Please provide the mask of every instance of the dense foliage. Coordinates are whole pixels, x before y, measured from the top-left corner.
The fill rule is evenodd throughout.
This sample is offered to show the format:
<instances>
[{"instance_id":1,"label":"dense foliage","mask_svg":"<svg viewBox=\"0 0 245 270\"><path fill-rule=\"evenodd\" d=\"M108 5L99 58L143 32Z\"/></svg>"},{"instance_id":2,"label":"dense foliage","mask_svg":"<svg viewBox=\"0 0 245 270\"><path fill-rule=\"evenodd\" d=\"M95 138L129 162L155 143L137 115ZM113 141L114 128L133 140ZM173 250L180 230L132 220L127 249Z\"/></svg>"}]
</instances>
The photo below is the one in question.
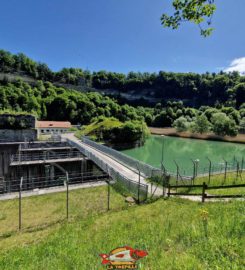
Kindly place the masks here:
<instances>
[{"instance_id":1,"label":"dense foliage","mask_svg":"<svg viewBox=\"0 0 245 270\"><path fill-rule=\"evenodd\" d=\"M16 55L10 53L0 49L0 73L13 73L23 75L27 75L33 79L47 81L54 83L77 85L86 88L90 88L102 90L106 89L119 91L119 93L126 93L132 91L136 94L142 94L147 89L147 96L154 98L160 98L164 106L168 100L183 100L185 104L194 107L198 107L202 105L206 105L213 106L218 104L222 104L226 106L232 106L238 108L241 104L245 102L245 77L236 72L230 73L229 74L221 72L217 74L213 73L198 74L194 73L176 73L170 72L148 73L130 72L126 74L112 72L102 71L92 73L86 70L75 68L65 68L58 72L51 71L46 64L36 62L21 53ZM144 100L140 100L139 104L144 104Z\"/></svg>"},{"instance_id":2,"label":"dense foliage","mask_svg":"<svg viewBox=\"0 0 245 270\"><path fill-rule=\"evenodd\" d=\"M49 82L38 81L36 85L32 86L20 80L13 83L0 82L0 109L7 109L21 112L24 111L36 114L39 119L48 120L68 120L75 124L89 124L93 118L101 116L108 117L114 117L123 122L135 120L140 121L145 121L148 126L165 127L169 127L173 125L174 121L180 117L185 117L189 123L193 121L200 115L204 114L211 123L213 115L220 112L224 114L236 124L228 125L236 127L245 116L245 109L242 104L239 111L231 107L225 107L220 105L215 108L203 106L198 110L193 108L185 107L182 102L167 102L166 107L159 103L154 108L138 107L134 107L127 105L120 105L113 99L94 92L84 93L55 86Z\"/></svg>"},{"instance_id":3,"label":"dense foliage","mask_svg":"<svg viewBox=\"0 0 245 270\"><path fill-rule=\"evenodd\" d=\"M112 118L99 117L92 120L91 124L83 127L82 130L77 132L76 135L80 137L82 135L90 136L92 138L98 141L103 141L111 144L115 144L119 146L125 144L130 145L136 143L144 144L145 140L149 134L149 131L145 123L140 121L135 121L137 120L131 121L121 122L115 118L111 117Z\"/></svg>"},{"instance_id":4,"label":"dense foliage","mask_svg":"<svg viewBox=\"0 0 245 270\"><path fill-rule=\"evenodd\" d=\"M244 131L245 103L245 77L235 72L228 74L223 73L215 74L196 74L190 73L186 74L161 72L157 74L130 72L128 75L102 71L92 73L78 69L64 69L59 72L52 72L46 65L35 62L22 54L14 55L4 51L0 51L0 72L6 73L30 75L34 80L27 82L17 79L11 82L3 76L0 82L0 110L7 109L19 112L23 111L35 113L39 119L48 120L67 120L75 124L89 124L95 117L114 117L122 122L131 121L145 121L148 126L163 127L170 127L174 124L182 130L189 129L195 132L204 133L211 130L220 135L236 135L240 124L240 130ZM122 92L135 91L140 93L146 89L150 90L152 95L161 99L161 102L149 107L123 105L114 99L95 92L84 92L67 89L67 83L74 85L81 85L93 87L92 89L116 89ZM219 118L213 116L218 113L223 113ZM180 125L176 125L176 119ZM217 125L220 121L223 125Z\"/></svg>"},{"instance_id":5,"label":"dense foliage","mask_svg":"<svg viewBox=\"0 0 245 270\"><path fill-rule=\"evenodd\" d=\"M194 133L198 133L201 134L206 133L210 131L213 131L216 135L223 136L236 136L238 133L238 126L233 118L226 115L225 113L221 112L217 112L213 114L210 121L208 119L204 112L202 115L199 111L199 113L193 120L189 122L186 118L182 116L175 120L173 124L173 128L174 126L178 132L190 131ZM244 120L240 122L242 124Z\"/></svg>"}]
</instances>

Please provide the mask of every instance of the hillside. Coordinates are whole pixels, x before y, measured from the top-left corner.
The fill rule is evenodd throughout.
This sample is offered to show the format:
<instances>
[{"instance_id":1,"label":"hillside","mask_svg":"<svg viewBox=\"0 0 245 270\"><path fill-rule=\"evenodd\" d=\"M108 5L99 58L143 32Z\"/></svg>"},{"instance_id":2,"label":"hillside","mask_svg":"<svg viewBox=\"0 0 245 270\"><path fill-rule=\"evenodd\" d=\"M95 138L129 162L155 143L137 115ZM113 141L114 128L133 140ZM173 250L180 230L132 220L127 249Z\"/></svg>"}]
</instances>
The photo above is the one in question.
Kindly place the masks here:
<instances>
[{"instance_id":1,"label":"hillside","mask_svg":"<svg viewBox=\"0 0 245 270\"><path fill-rule=\"evenodd\" d=\"M119 195L113 192L112 197L113 203L111 212L106 212L106 187L98 187L91 189L71 192L71 212L72 218L68 224L64 221L56 221L57 217L61 219L65 212L64 206L65 194L62 193L29 198L23 200L25 227L22 233L7 233L8 229L7 224L9 217L12 224L17 224L17 212L12 211L17 205L17 201L0 202L0 207L5 210L0 220L0 224L5 222L6 234L2 231L1 239L0 264L2 270L15 269L90 269L99 270L106 269L101 263L100 254L109 252L117 247L128 245L134 248L146 250L149 255L138 262L139 269L148 270L158 270L162 269L171 270L235 269L239 270L245 268L244 253L245 248L244 233L244 215L245 207L244 202L239 201L202 204L181 199L161 199L153 203L139 206L127 206ZM41 226L39 222L45 222L45 226ZM28 216L25 214L28 208ZM27 228L31 224L35 226ZM45 208L48 203L49 207Z\"/></svg>"},{"instance_id":2,"label":"hillside","mask_svg":"<svg viewBox=\"0 0 245 270\"><path fill-rule=\"evenodd\" d=\"M92 73L79 69L70 68L55 72L51 71L48 66L34 61L22 54L13 55L4 51L0 51L0 111L6 110L33 113L40 119L44 120L69 121L75 124L87 125L99 117L113 117L124 123L128 121L134 121L145 122L148 126L159 127L176 127L178 131L190 130L197 133L204 133L211 131L220 136L236 136L239 132L244 132L245 126L245 86L244 77L237 73L223 74L186 74L159 72L159 74L137 73L131 73L127 75L102 71ZM147 105L150 100L153 107L134 106L142 104ZM210 106L200 106L208 103ZM135 105L131 107L128 102Z\"/></svg>"},{"instance_id":3,"label":"hillside","mask_svg":"<svg viewBox=\"0 0 245 270\"><path fill-rule=\"evenodd\" d=\"M16 74L19 76L28 76L28 80L39 80L48 81L58 86L66 86L70 88L72 86L78 90L91 90L101 91L118 98L123 102L131 102L135 105L143 105L156 104L160 99L165 105L167 101L180 100L184 101L185 105L193 107L199 107L203 105L213 106L217 104L231 105L237 108L245 101L245 77L236 72L227 74L222 72L218 73L208 73L203 74L191 73L177 73L160 71L159 73L148 73L130 72L126 74L104 71L92 72L76 68L64 68L58 72L54 72L45 64L36 62L21 53L15 55L0 49L0 72L3 74Z\"/></svg>"}]
</instances>

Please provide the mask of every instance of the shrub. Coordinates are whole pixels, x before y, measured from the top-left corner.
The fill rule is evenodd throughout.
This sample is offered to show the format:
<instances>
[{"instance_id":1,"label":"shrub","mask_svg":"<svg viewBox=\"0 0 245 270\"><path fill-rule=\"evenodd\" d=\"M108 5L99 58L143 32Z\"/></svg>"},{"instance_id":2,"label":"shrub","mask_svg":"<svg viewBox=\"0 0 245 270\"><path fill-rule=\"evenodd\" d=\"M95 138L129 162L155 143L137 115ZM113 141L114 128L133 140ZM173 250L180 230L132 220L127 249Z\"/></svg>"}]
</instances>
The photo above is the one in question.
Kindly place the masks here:
<instances>
[{"instance_id":1,"label":"shrub","mask_svg":"<svg viewBox=\"0 0 245 270\"><path fill-rule=\"evenodd\" d=\"M189 123L185 117L182 116L180 117L174 121L173 126L174 127L176 128L177 132L182 132L187 131L189 127Z\"/></svg>"},{"instance_id":2,"label":"shrub","mask_svg":"<svg viewBox=\"0 0 245 270\"><path fill-rule=\"evenodd\" d=\"M213 129L214 133L220 136L226 136L224 135L232 136L236 136L238 133L238 128L234 120L230 119L225 113L216 113L212 116L211 121L212 125L213 123Z\"/></svg>"}]
</instances>

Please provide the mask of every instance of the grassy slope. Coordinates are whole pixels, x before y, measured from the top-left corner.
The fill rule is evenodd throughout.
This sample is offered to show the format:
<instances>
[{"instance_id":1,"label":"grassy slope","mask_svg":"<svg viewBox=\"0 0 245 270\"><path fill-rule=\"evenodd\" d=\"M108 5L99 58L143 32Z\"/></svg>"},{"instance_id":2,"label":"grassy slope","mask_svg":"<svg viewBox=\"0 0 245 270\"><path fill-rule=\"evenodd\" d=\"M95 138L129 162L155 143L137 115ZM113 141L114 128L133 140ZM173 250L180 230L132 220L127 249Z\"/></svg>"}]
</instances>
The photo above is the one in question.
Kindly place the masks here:
<instances>
[{"instance_id":1,"label":"grassy slope","mask_svg":"<svg viewBox=\"0 0 245 270\"><path fill-rule=\"evenodd\" d=\"M202 185L204 181L208 186L219 186L232 185L245 184L245 180L244 179L245 177L244 172L240 174L238 174L238 177L236 172L232 172L234 173L227 173L226 180L224 174L217 175L213 176L211 176L210 182L209 184L209 179L207 176L203 177L196 178L194 184L198 185ZM245 187L240 187L238 188L226 189L222 189L214 190L216 189L207 190L206 193L214 195L245 195ZM189 189L187 189L182 188L178 190L181 191L191 193L195 193L199 192L201 195L202 191L202 188L194 188L187 190ZM175 180L174 182L171 184L175 184ZM181 182L178 183L181 184Z\"/></svg>"},{"instance_id":2,"label":"grassy slope","mask_svg":"<svg viewBox=\"0 0 245 270\"><path fill-rule=\"evenodd\" d=\"M116 119L112 118L106 118L102 121L98 121L94 122L89 125L85 126L81 131L77 131L75 134L76 136L80 138L82 134L83 135L89 136L96 139L97 139L98 136L100 136L100 131L103 129L109 129L115 127L119 127L123 125L123 123Z\"/></svg>"},{"instance_id":3,"label":"grassy slope","mask_svg":"<svg viewBox=\"0 0 245 270\"><path fill-rule=\"evenodd\" d=\"M151 204L126 208L120 196L114 193L114 209L125 209L121 211L112 211L106 214L104 206L99 205L102 201L96 199L106 187L94 188L93 193L89 190L83 190L79 202L75 208L81 207L81 212L78 218L67 224L64 222L46 229L32 232L27 231L21 234L14 234L4 240L4 246L11 244L11 248L0 252L0 269L95 269L105 269L100 263L99 253L107 253L118 246L127 245L137 248L148 250L149 256L139 261L140 269L148 270L171 269L196 269L243 269L245 265L245 240L244 236L245 226L245 203L240 201L225 203L210 203L204 204L178 199L165 200L161 199ZM40 201L46 211L51 211L46 205L52 205L49 196L51 196L57 204L59 200L55 195L49 195L45 199L40 197ZM86 193L90 193L91 199L94 195L95 203L89 202ZM205 228L205 220L206 214L202 210L208 210L207 223L207 232ZM31 208L29 213L30 219L35 213L35 209ZM21 238L27 239L19 248ZM90 204L92 209L88 212L87 208ZM95 215L96 210L100 209L99 214ZM41 215L35 214L37 219Z\"/></svg>"},{"instance_id":4,"label":"grassy slope","mask_svg":"<svg viewBox=\"0 0 245 270\"><path fill-rule=\"evenodd\" d=\"M0 201L0 252L19 245L24 246L41 239L64 224L66 221L66 193L63 192L57 193L39 196L23 198L22 201L22 224L23 232L18 234L18 200ZM83 219L106 212L107 212L107 187L104 186L94 188L69 191L69 219L73 220L77 218ZM123 197L111 189L111 209L116 210L124 209L127 206Z\"/></svg>"}]
</instances>

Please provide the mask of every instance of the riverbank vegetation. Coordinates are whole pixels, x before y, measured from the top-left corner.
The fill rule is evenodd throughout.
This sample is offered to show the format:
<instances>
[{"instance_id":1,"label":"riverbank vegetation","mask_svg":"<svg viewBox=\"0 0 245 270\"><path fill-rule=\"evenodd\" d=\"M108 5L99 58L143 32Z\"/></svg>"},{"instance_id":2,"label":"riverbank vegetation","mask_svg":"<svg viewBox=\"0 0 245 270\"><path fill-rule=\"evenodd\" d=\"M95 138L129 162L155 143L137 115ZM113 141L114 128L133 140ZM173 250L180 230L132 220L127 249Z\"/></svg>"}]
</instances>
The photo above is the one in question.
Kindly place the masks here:
<instances>
[{"instance_id":1,"label":"riverbank vegetation","mask_svg":"<svg viewBox=\"0 0 245 270\"><path fill-rule=\"evenodd\" d=\"M20 233L3 234L1 241L0 261L1 269L65 269L69 268L80 269L104 269L99 254L108 253L117 247L129 245L133 248L147 250L148 256L138 262L139 269L169 269L184 270L195 269L199 270L206 269L241 269L245 268L244 253L244 203L240 201L209 203L203 204L181 199L173 198L165 200L161 199L153 203L137 206L125 207L121 198L117 197L114 202L114 210L106 213L106 207L101 205L101 193L106 193L106 186L81 191L84 197L90 199L88 203L84 203L88 199L83 200L76 209L71 209L79 215L68 223L64 221L55 223L48 226L25 229ZM65 199L65 193L61 193L23 199L26 208L26 200L36 206L28 209L28 216L24 215L25 219L36 223L53 216L53 212L57 216L65 214L62 195ZM0 202L5 205L9 211L12 203L17 205L17 201ZM52 212L50 216L43 212L39 214L42 208ZM49 207L45 209L42 203L48 203ZM11 219L17 219L17 211ZM88 205L93 211L91 212L87 210ZM118 203L119 209L115 208ZM80 191L76 191L78 196ZM89 197L85 194L89 192Z\"/></svg>"},{"instance_id":2,"label":"riverbank vegetation","mask_svg":"<svg viewBox=\"0 0 245 270\"><path fill-rule=\"evenodd\" d=\"M150 132L147 126L143 121L141 122L136 120L132 121L128 121L124 122L124 123L113 117L109 118L103 117L102 116L92 120L92 123L88 125L82 127L82 129L76 132L76 137L80 137L83 135L88 136L93 139L100 142L104 142L111 145L121 145L121 146L125 145L131 146L135 144L144 144L146 138L149 136Z\"/></svg>"},{"instance_id":3,"label":"riverbank vegetation","mask_svg":"<svg viewBox=\"0 0 245 270\"><path fill-rule=\"evenodd\" d=\"M230 136L235 137L238 133L238 126L235 121L233 117L229 117L229 116L222 112L214 112L212 116L211 117L210 122L204 112L203 114L199 114L193 119L189 121L188 120L188 119L182 116L175 120L173 124L173 128L174 126L178 132L183 132L190 131L193 133L205 134L211 131L215 134L219 136Z\"/></svg>"}]
</instances>

